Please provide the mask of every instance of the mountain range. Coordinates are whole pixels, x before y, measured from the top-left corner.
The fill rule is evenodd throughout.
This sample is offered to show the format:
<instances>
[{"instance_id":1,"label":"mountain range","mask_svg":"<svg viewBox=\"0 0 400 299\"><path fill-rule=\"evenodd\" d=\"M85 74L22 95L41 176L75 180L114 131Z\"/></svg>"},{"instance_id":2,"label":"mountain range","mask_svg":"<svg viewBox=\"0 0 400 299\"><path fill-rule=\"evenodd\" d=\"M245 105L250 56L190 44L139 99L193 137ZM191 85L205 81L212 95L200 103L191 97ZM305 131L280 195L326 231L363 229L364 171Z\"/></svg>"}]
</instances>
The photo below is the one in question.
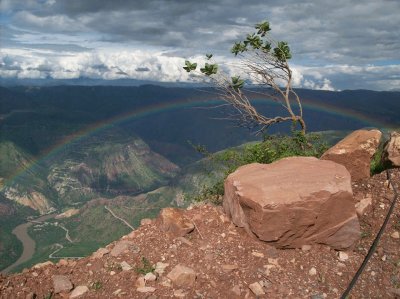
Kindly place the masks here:
<instances>
[{"instance_id":1,"label":"mountain range","mask_svg":"<svg viewBox=\"0 0 400 299\"><path fill-rule=\"evenodd\" d=\"M53 86L49 87L27 86L0 87L0 231L0 270L16 260L22 249L12 232L17 225L26 221L27 217L53 212L59 213L78 208L80 213L59 219L48 220L55 225L45 227L30 227L30 233L39 245L30 264L42 260L54 251L54 244L61 244L64 248L57 254L68 255L87 255L99 246L106 244L126 233L129 229L114 217L106 207L135 226L139 224L141 218L153 215L164 206L185 204L185 194L192 194L223 173L199 154L193 147L201 146L212 152L261 139L247 129L234 122L223 120L230 112L229 107L221 106L212 89L165 87L150 85L132 87L122 86ZM298 90L304 104L305 119L310 131L324 131L328 130L345 131L363 127L400 128L400 92L349 91L337 92ZM274 115L281 112L279 106L269 102L264 103L254 96L255 106L266 114ZM291 126L282 125L269 129L268 133L288 133ZM69 230L72 242L65 239L65 232L59 225Z\"/></svg>"}]
</instances>

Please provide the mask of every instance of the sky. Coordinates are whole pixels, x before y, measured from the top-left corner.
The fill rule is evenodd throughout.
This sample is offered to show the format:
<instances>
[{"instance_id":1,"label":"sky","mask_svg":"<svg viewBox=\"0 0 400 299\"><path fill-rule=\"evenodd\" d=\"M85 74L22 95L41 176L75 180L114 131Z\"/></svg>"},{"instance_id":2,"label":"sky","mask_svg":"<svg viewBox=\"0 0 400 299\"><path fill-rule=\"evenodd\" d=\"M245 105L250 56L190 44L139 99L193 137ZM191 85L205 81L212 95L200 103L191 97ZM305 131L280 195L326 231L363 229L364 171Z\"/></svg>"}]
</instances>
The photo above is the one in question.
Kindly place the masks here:
<instances>
[{"instance_id":1,"label":"sky","mask_svg":"<svg viewBox=\"0 0 400 299\"><path fill-rule=\"evenodd\" d=\"M294 76L293 86L303 88L333 90L356 89L387 90L400 90L400 0L316 0L312 1L280 0L142 0L0 0L0 78L37 79L73 79L82 78L105 79L132 79L165 82L189 82L194 79L182 69L185 59L203 61L204 53L214 53L215 60L228 68L238 62L229 52L233 43L243 39L247 33L253 32L255 23L265 20L270 21L273 39L288 41L293 55L290 63Z\"/></svg>"}]
</instances>

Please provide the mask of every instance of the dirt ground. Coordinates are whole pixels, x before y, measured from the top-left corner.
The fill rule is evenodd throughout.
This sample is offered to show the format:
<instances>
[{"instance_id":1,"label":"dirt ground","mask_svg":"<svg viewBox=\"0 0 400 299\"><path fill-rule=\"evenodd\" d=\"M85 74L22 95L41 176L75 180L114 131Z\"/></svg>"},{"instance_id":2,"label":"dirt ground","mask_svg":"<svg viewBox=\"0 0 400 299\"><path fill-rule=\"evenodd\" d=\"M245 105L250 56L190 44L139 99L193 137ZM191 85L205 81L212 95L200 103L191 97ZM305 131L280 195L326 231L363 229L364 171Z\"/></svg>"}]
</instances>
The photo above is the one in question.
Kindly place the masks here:
<instances>
[{"instance_id":1,"label":"dirt ground","mask_svg":"<svg viewBox=\"0 0 400 299\"><path fill-rule=\"evenodd\" d=\"M81 298L257 298L248 285L258 282L265 294L258 298L339 298L348 285L364 258L387 213L394 194L387 184L386 173L382 173L364 181L353 184L353 189L355 200L372 197L372 206L360 219L362 235L355 247L344 254L322 245L314 245L309 248L280 250L252 238L231 223L222 212L222 208L210 205L200 205L184 211L185 215L195 224L195 230L184 237L174 238L162 231L156 222L144 225L121 239L106 246L110 250L123 241L131 241L129 249L115 256L108 253L98 258L89 257L75 261L61 261L57 264L24 270L23 273L9 276L0 276L0 298L69 298L71 293L61 293L50 296L54 290L52 275L65 275L75 286L86 285L89 289ZM400 256L398 232L400 231L400 209L397 205L386 230L374 254L351 294L349 298L396 298L396 292L400 293ZM178 264L192 268L196 274L196 281L192 287L175 287L166 275ZM164 263L164 273L157 273L156 281L146 281L144 292L138 292L138 280L142 275L139 271L146 272L143 258L154 265L159 262ZM392 178L400 191L400 170L392 170ZM122 262L126 262L132 269L120 266Z\"/></svg>"}]
</instances>

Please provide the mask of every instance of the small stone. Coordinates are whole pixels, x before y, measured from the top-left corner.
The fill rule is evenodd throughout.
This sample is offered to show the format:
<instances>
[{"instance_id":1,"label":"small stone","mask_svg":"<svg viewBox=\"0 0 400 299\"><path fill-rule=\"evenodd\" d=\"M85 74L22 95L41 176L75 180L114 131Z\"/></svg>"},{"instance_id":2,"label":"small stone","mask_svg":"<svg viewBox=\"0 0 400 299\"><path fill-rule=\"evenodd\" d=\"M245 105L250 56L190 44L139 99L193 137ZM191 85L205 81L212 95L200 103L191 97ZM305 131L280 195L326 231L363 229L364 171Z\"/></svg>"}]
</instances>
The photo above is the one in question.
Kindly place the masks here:
<instances>
[{"instance_id":1,"label":"small stone","mask_svg":"<svg viewBox=\"0 0 400 299\"><path fill-rule=\"evenodd\" d=\"M162 275L164 272L166 267L170 266L169 265L168 263L157 262L155 267L155 271L157 274Z\"/></svg>"},{"instance_id":2,"label":"small stone","mask_svg":"<svg viewBox=\"0 0 400 299\"><path fill-rule=\"evenodd\" d=\"M155 274L154 276L154 274L150 272L148 273L144 276L145 281L155 281L157 278Z\"/></svg>"},{"instance_id":3,"label":"small stone","mask_svg":"<svg viewBox=\"0 0 400 299\"><path fill-rule=\"evenodd\" d=\"M265 293L262 287L259 283L260 282L255 282L251 284L250 283L249 287L252 292L257 296L260 296L265 294Z\"/></svg>"},{"instance_id":4,"label":"small stone","mask_svg":"<svg viewBox=\"0 0 400 299\"><path fill-rule=\"evenodd\" d=\"M147 218L143 218L142 220L141 218L140 225L143 226L152 224L153 220L152 222L152 219Z\"/></svg>"},{"instance_id":5,"label":"small stone","mask_svg":"<svg viewBox=\"0 0 400 299\"><path fill-rule=\"evenodd\" d=\"M162 286L170 288L171 287L172 287L171 281L167 278L163 278L161 284Z\"/></svg>"},{"instance_id":6,"label":"small stone","mask_svg":"<svg viewBox=\"0 0 400 299\"><path fill-rule=\"evenodd\" d=\"M238 265L234 264L225 264L221 266L223 271L226 272L231 272L238 269L239 268Z\"/></svg>"},{"instance_id":7,"label":"small stone","mask_svg":"<svg viewBox=\"0 0 400 299\"><path fill-rule=\"evenodd\" d=\"M27 294L25 298L26 299L35 299L36 298L36 294L32 292L31 292Z\"/></svg>"},{"instance_id":8,"label":"small stone","mask_svg":"<svg viewBox=\"0 0 400 299\"><path fill-rule=\"evenodd\" d=\"M37 272L33 272L32 275L32 276L37 277L39 274Z\"/></svg>"},{"instance_id":9,"label":"small stone","mask_svg":"<svg viewBox=\"0 0 400 299\"><path fill-rule=\"evenodd\" d=\"M231 287L231 291L234 295L239 296L241 295L241 289L239 285L235 285L232 289Z\"/></svg>"},{"instance_id":10,"label":"small stone","mask_svg":"<svg viewBox=\"0 0 400 299\"><path fill-rule=\"evenodd\" d=\"M392 238L395 239L399 239L400 237L399 231L394 231L391 235Z\"/></svg>"},{"instance_id":11,"label":"small stone","mask_svg":"<svg viewBox=\"0 0 400 299\"><path fill-rule=\"evenodd\" d=\"M126 262L124 261L120 263L121 267L123 271L128 271L132 270L132 267Z\"/></svg>"},{"instance_id":12,"label":"small stone","mask_svg":"<svg viewBox=\"0 0 400 299\"><path fill-rule=\"evenodd\" d=\"M311 250L312 246L310 245L302 245L301 250L303 251L307 251Z\"/></svg>"},{"instance_id":13,"label":"small stone","mask_svg":"<svg viewBox=\"0 0 400 299\"><path fill-rule=\"evenodd\" d=\"M110 276L112 276L116 274L116 272L114 271L110 271Z\"/></svg>"},{"instance_id":14,"label":"small stone","mask_svg":"<svg viewBox=\"0 0 400 299\"><path fill-rule=\"evenodd\" d=\"M276 266L279 266L278 262L278 258L268 258L268 263Z\"/></svg>"},{"instance_id":15,"label":"small stone","mask_svg":"<svg viewBox=\"0 0 400 299\"><path fill-rule=\"evenodd\" d=\"M317 271L315 267L312 267L309 271L309 275L311 276L315 276L317 273Z\"/></svg>"},{"instance_id":16,"label":"small stone","mask_svg":"<svg viewBox=\"0 0 400 299\"><path fill-rule=\"evenodd\" d=\"M338 262L338 267L344 268L345 266L346 268L346 265L340 262Z\"/></svg>"},{"instance_id":17,"label":"small stone","mask_svg":"<svg viewBox=\"0 0 400 299\"><path fill-rule=\"evenodd\" d=\"M223 214L219 216L220 220L224 223L228 222L231 220L224 214Z\"/></svg>"},{"instance_id":18,"label":"small stone","mask_svg":"<svg viewBox=\"0 0 400 299\"><path fill-rule=\"evenodd\" d=\"M189 246L193 246L193 243L189 241L189 240L184 237L180 237L176 238L176 239Z\"/></svg>"},{"instance_id":19,"label":"small stone","mask_svg":"<svg viewBox=\"0 0 400 299\"><path fill-rule=\"evenodd\" d=\"M67 266L68 265L68 261L65 259L60 259L57 264L59 266Z\"/></svg>"},{"instance_id":20,"label":"small stone","mask_svg":"<svg viewBox=\"0 0 400 299\"><path fill-rule=\"evenodd\" d=\"M71 282L67 276L61 275L52 275L54 293L69 292L72 288L73 290L73 286Z\"/></svg>"},{"instance_id":21,"label":"small stone","mask_svg":"<svg viewBox=\"0 0 400 299\"><path fill-rule=\"evenodd\" d=\"M111 294L115 295L119 295L117 294L121 293L122 289L118 289Z\"/></svg>"},{"instance_id":22,"label":"small stone","mask_svg":"<svg viewBox=\"0 0 400 299\"><path fill-rule=\"evenodd\" d=\"M196 279L196 274L194 270L188 267L181 265L176 265L167 275L167 277L172 281L174 285L185 288L186 287L191 287L193 286Z\"/></svg>"},{"instance_id":23,"label":"small stone","mask_svg":"<svg viewBox=\"0 0 400 299\"><path fill-rule=\"evenodd\" d=\"M35 269L40 269L54 264L52 263L54 262L48 261L45 262L36 264L36 265L32 267Z\"/></svg>"},{"instance_id":24,"label":"small stone","mask_svg":"<svg viewBox=\"0 0 400 299\"><path fill-rule=\"evenodd\" d=\"M260 252L254 251L252 253L253 256L263 258L264 256L264 254Z\"/></svg>"},{"instance_id":25,"label":"small stone","mask_svg":"<svg viewBox=\"0 0 400 299\"><path fill-rule=\"evenodd\" d=\"M385 254L384 256L382 256L381 260L384 261L386 261L387 257Z\"/></svg>"},{"instance_id":26,"label":"small stone","mask_svg":"<svg viewBox=\"0 0 400 299\"><path fill-rule=\"evenodd\" d=\"M153 287L141 287L137 288L137 291L143 293L151 293L155 291L156 289Z\"/></svg>"},{"instance_id":27,"label":"small stone","mask_svg":"<svg viewBox=\"0 0 400 299\"><path fill-rule=\"evenodd\" d=\"M179 209L173 208L164 208L160 213L159 218L161 222L161 229L177 237L180 236L184 236L194 230L194 224L190 220L186 218L183 211Z\"/></svg>"},{"instance_id":28,"label":"small stone","mask_svg":"<svg viewBox=\"0 0 400 299\"><path fill-rule=\"evenodd\" d=\"M96 252L92 254L91 259L97 259L102 258L102 257L110 252L110 250L106 248L99 248Z\"/></svg>"},{"instance_id":29,"label":"small stone","mask_svg":"<svg viewBox=\"0 0 400 299\"><path fill-rule=\"evenodd\" d=\"M138 288L145 287L145 280L143 276L139 277L136 281L135 287L136 286Z\"/></svg>"},{"instance_id":30,"label":"small stone","mask_svg":"<svg viewBox=\"0 0 400 299\"><path fill-rule=\"evenodd\" d=\"M118 242L110 252L111 256L116 257L120 255L131 248L132 247L134 247L136 252L138 250L137 246L134 245L134 242L124 240L119 242Z\"/></svg>"},{"instance_id":31,"label":"small stone","mask_svg":"<svg viewBox=\"0 0 400 299\"><path fill-rule=\"evenodd\" d=\"M370 197L368 197L361 200L357 203L355 205L357 215L360 217L365 214L372 205L372 198Z\"/></svg>"},{"instance_id":32,"label":"small stone","mask_svg":"<svg viewBox=\"0 0 400 299\"><path fill-rule=\"evenodd\" d=\"M174 291L174 297L181 298L185 298L186 294L182 289L177 289L179 290Z\"/></svg>"},{"instance_id":33,"label":"small stone","mask_svg":"<svg viewBox=\"0 0 400 299\"><path fill-rule=\"evenodd\" d=\"M70 295L69 299L76 298L77 298L81 296L87 292L89 291L88 287L84 285L79 285L81 286L78 286L74 289Z\"/></svg>"},{"instance_id":34,"label":"small stone","mask_svg":"<svg viewBox=\"0 0 400 299\"><path fill-rule=\"evenodd\" d=\"M372 271L371 272L371 276L375 276L376 274L376 272Z\"/></svg>"},{"instance_id":35,"label":"small stone","mask_svg":"<svg viewBox=\"0 0 400 299\"><path fill-rule=\"evenodd\" d=\"M339 251L338 256L339 260L343 262L347 260L348 260L349 257L348 254L342 251Z\"/></svg>"},{"instance_id":36,"label":"small stone","mask_svg":"<svg viewBox=\"0 0 400 299\"><path fill-rule=\"evenodd\" d=\"M384 209L385 208L385 204L383 203L382 203L379 205L381 209Z\"/></svg>"},{"instance_id":37,"label":"small stone","mask_svg":"<svg viewBox=\"0 0 400 299\"><path fill-rule=\"evenodd\" d=\"M222 238L225 238L226 236L225 232L224 234L223 232L221 235Z\"/></svg>"}]
</instances>

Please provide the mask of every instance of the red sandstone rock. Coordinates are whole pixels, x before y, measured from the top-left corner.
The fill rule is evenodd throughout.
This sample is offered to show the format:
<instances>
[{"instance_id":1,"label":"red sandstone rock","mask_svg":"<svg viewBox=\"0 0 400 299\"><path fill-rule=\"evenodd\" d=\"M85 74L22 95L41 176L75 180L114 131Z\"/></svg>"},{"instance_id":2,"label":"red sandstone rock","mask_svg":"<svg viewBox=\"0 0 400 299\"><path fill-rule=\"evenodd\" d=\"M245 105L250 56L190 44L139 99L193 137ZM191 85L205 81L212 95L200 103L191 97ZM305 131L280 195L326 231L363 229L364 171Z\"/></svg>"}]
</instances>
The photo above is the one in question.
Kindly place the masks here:
<instances>
[{"instance_id":1,"label":"red sandstone rock","mask_svg":"<svg viewBox=\"0 0 400 299\"><path fill-rule=\"evenodd\" d=\"M161 229L177 237L182 237L194 230L194 224L184 216L181 210L174 208L164 208L160 213L159 218L161 222Z\"/></svg>"},{"instance_id":2,"label":"red sandstone rock","mask_svg":"<svg viewBox=\"0 0 400 299\"><path fill-rule=\"evenodd\" d=\"M167 275L167 277L172 281L175 286L185 288L189 288L193 286L195 282L196 278L196 274L194 270L188 267L181 265L176 265Z\"/></svg>"},{"instance_id":3,"label":"red sandstone rock","mask_svg":"<svg viewBox=\"0 0 400 299\"><path fill-rule=\"evenodd\" d=\"M392 167L400 167L400 133L396 132L392 132L389 140L386 144L384 149L383 156L383 162L388 165Z\"/></svg>"},{"instance_id":4,"label":"red sandstone rock","mask_svg":"<svg viewBox=\"0 0 400 299\"><path fill-rule=\"evenodd\" d=\"M379 130L358 130L353 132L347 136L345 138L329 149L322 155L321 159L326 160L330 160L343 165L347 168L351 175L351 179L354 181L370 177L370 165L372 157L375 153L379 145L382 134Z\"/></svg>"},{"instance_id":5,"label":"red sandstone rock","mask_svg":"<svg viewBox=\"0 0 400 299\"><path fill-rule=\"evenodd\" d=\"M299 248L303 245L309 245L315 243L325 244L337 249L343 249L352 246L358 239L360 235L359 224L354 205L349 172L343 166L333 162L321 160L311 157L292 157L283 159L271 164L260 164L256 163L243 166L228 176L225 182L224 210L236 225L245 228L250 234L254 234L261 240L266 241L279 248Z\"/></svg>"}]
</instances>

